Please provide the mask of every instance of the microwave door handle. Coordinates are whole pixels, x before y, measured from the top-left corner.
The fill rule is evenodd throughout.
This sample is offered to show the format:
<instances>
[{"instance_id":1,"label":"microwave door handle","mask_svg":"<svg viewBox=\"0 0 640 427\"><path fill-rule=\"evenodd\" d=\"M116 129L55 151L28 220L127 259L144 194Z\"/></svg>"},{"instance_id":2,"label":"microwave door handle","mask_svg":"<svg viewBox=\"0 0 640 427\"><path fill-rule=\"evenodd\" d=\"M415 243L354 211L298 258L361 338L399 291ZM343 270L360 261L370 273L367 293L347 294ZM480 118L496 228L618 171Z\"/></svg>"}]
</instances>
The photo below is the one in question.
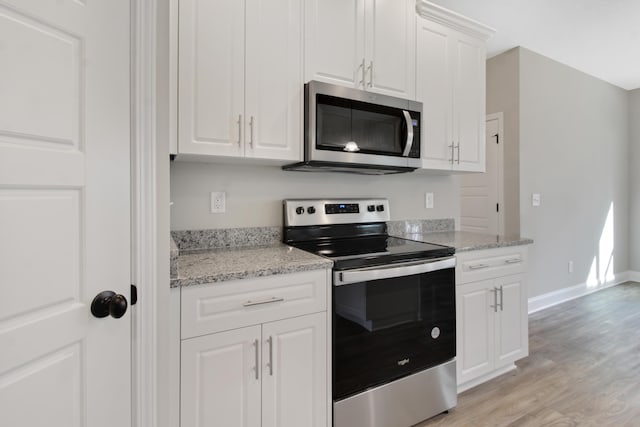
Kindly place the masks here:
<instances>
[{"instance_id":1,"label":"microwave door handle","mask_svg":"<svg viewBox=\"0 0 640 427\"><path fill-rule=\"evenodd\" d=\"M449 268L453 268L457 265L455 257L447 257L427 261L411 262L393 265L389 267L374 267L334 272L334 285L338 286L375 280L406 276L427 273Z\"/></svg>"},{"instance_id":2,"label":"microwave door handle","mask_svg":"<svg viewBox=\"0 0 640 427\"><path fill-rule=\"evenodd\" d=\"M403 157L408 157L411 150L414 138L414 134L413 130L412 119L408 111L403 110L403 114L406 122L407 130L407 136L405 146L403 153Z\"/></svg>"}]
</instances>

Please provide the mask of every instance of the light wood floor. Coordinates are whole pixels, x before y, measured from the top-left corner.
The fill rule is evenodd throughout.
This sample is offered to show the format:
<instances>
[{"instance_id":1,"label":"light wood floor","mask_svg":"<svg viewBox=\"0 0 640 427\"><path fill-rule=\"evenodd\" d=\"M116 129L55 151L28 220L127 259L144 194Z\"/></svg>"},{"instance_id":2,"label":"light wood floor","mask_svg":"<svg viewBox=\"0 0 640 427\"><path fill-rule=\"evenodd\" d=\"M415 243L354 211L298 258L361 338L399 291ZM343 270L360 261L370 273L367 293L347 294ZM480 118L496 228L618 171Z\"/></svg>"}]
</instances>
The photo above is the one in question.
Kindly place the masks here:
<instances>
[{"instance_id":1,"label":"light wood floor","mask_svg":"<svg viewBox=\"0 0 640 427\"><path fill-rule=\"evenodd\" d=\"M529 319L530 356L517 363L518 369L461 394L457 407L448 414L440 415L417 426L468 426L472 427L487 426L640 426L640 283L629 282L532 314Z\"/></svg>"}]
</instances>

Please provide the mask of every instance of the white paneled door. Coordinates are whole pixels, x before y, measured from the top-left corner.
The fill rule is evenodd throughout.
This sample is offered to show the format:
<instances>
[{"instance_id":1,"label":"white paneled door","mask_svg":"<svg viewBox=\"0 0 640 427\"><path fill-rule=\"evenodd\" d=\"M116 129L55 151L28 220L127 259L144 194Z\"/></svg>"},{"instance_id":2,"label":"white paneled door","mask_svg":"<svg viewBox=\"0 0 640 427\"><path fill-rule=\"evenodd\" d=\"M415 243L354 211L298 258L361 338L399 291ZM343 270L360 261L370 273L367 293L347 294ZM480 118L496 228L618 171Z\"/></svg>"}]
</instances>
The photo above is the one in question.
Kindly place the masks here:
<instances>
[{"instance_id":1,"label":"white paneled door","mask_svg":"<svg viewBox=\"0 0 640 427\"><path fill-rule=\"evenodd\" d=\"M128 0L0 0L0 296L0 424L8 426L125 427L131 425L130 309L120 318L94 318L89 309L94 296L107 289L129 298L130 268L130 206L129 43L130 5Z\"/></svg>"},{"instance_id":2,"label":"white paneled door","mask_svg":"<svg viewBox=\"0 0 640 427\"><path fill-rule=\"evenodd\" d=\"M460 221L462 231L481 232L491 234L504 234L504 206L503 183L503 141L500 122L502 118L502 114L493 114L486 117L486 173L472 173L461 176L460 185L461 216Z\"/></svg>"}]
</instances>

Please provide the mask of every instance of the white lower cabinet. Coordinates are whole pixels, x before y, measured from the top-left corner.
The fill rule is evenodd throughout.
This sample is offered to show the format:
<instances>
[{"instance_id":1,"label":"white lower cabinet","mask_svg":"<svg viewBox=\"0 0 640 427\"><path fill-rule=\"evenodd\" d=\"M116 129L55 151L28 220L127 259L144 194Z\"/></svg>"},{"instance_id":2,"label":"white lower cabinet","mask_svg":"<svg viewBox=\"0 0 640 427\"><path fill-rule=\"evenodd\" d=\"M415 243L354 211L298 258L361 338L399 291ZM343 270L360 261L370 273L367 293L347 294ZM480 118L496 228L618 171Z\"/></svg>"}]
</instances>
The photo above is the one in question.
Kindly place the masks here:
<instances>
[{"instance_id":1,"label":"white lower cabinet","mask_svg":"<svg viewBox=\"0 0 640 427\"><path fill-rule=\"evenodd\" d=\"M181 426L289 427L308 426L326 427L326 312L309 315L189 339L182 342L181 359Z\"/></svg>"},{"instance_id":2,"label":"white lower cabinet","mask_svg":"<svg viewBox=\"0 0 640 427\"><path fill-rule=\"evenodd\" d=\"M526 249L522 247L468 252L458 256L456 296L457 346L457 381L460 391L477 385L512 368L515 361L528 355L528 328L527 295L525 276Z\"/></svg>"},{"instance_id":3,"label":"white lower cabinet","mask_svg":"<svg viewBox=\"0 0 640 427\"><path fill-rule=\"evenodd\" d=\"M225 426L252 427L261 425L261 384L259 376L261 370L256 374L256 366L261 364L260 346L255 343L260 342L261 326L253 326L231 331L218 333L183 341L181 351L181 426Z\"/></svg>"},{"instance_id":4,"label":"white lower cabinet","mask_svg":"<svg viewBox=\"0 0 640 427\"><path fill-rule=\"evenodd\" d=\"M327 285L329 274L326 270L311 271L187 287L181 290L180 391L180 427L327 427L329 422L328 321L326 311Z\"/></svg>"}]
</instances>

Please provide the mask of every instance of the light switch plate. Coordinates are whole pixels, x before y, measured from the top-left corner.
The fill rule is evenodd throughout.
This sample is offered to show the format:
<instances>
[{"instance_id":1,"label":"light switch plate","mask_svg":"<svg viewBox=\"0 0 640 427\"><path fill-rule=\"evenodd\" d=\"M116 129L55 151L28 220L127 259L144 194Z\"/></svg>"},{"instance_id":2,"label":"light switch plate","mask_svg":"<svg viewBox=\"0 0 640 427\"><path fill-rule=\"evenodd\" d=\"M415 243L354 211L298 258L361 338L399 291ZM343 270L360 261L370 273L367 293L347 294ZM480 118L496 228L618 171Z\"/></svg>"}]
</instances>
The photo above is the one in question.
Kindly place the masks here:
<instances>
[{"instance_id":1,"label":"light switch plate","mask_svg":"<svg viewBox=\"0 0 640 427\"><path fill-rule=\"evenodd\" d=\"M536 207L541 205L541 197L539 193L533 193L532 196L532 206L536 206Z\"/></svg>"}]
</instances>

